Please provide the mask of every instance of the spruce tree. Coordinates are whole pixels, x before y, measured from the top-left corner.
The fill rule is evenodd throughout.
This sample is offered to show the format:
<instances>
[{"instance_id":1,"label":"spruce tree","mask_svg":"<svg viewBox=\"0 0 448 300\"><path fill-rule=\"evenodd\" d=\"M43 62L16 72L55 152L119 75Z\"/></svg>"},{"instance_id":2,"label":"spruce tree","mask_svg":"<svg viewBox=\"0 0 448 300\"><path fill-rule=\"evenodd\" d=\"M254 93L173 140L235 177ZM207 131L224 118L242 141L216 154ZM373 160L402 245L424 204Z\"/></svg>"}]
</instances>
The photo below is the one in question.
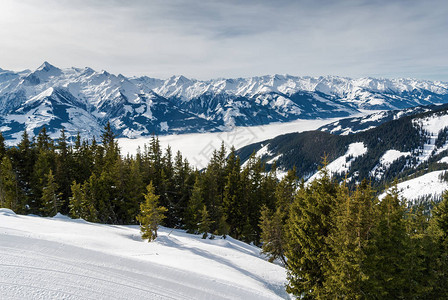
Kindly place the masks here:
<instances>
[{"instance_id":1,"label":"spruce tree","mask_svg":"<svg viewBox=\"0 0 448 300\"><path fill-rule=\"evenodd\" d=\"M84 182L79 193L77 191L76 193L80 198L81 208L82 214L79 216L83 219L90 222L98 222L99 220L98 215L98 211L96 207L96 203L95 190L94 192L95 186L95 175L93 174L90 179ZM73 197L76 196L74 192Z\"/></svg>"},{"instance_id":2,"label":"spruce tree","mask_svg":"<svg viewBox=\"0 0 448 300\"><path fill-rule=\"evenodd\" d=\"M230 228L228 233L233 237L238 239L241 237L245 220L245 215L246 209L244 206L244 200L241 194L242 189L240 175L240 163L239 159L236 155L233 147L227 161L227 180L224 191L223 208L223 213Z\"/></svg>"},{"instance_id":3,"label":"spruce tree","mask_svg":"<svg viewBox=\"0 0 448 300\"><path fill-rule=\"evenodd\" d=\"M393 188L382 200L377 207L378 211L378 223L372 231L372 235L369 246L366 251L367 256L364 262L365 268L365 273L369 280L365 282L364 292L369 298L400 299L406 298L409 281L407 269L410 263L407 255L410 251L409 245L410 241L406 229L406 208L404 202L399 197L397 189Z\"/></svg>"},{"instance_id":4,"label":"spruce tree","mask_svg":"<svg viewBox=\"0 0 448 300\"><path fill-rule=\"evenodd\" d=\"M67 141L67 137L63 128L56 147L57 150L56 159L55 177L60 189L65 204L62 209L62 213L67 213L69 209L68 206L69 201L68 201L71 194L71 184L74 178L73 172L75 167L74 165L71 147L69 147Z\"/></svg>"},{"instance_id":5,"label":"spruce tree","mask_svg":"<svg viewBox=\"0 0 448 300\"><path fill-rule=\"evenodd\" d=\"M288 222L287 239L288 239L286 253L287 263L287 278L288 280L287 291L299 297L303 297L304 299L325 298L324 284L326 271L329 267L331 254L331 250L327 241L329 235L334 226L334 221L331 217L335 208L338 186L330 177L327 170L325 168L321 170L322 174L321 178L315 180L307 186L302 184L291 206L290 215Z\"/></svg>"},{"instance_id":6,"label":"spruce tree","mask_svg":"<svg viewBox=\"0 0 448 300\"><path fill-rule=\"evenodd\" d=\"M429 295L434 297L441 297L439 299L448 298L448 276L447 272L448 268L448 192L445 192L442 197L442 201L434 207L432 213L433 215L431 219L428 231L433 242L433 247L429 250L432 255L432 262L435 262L432 272L433 276L433 280L431 284L432 289Z\"/></svg>"},{"instance_id":7,"label":"spruce tree","mask_svg":"<svg viewBox=\"0 0 448 300\"><path fill-rule=\"evenodd\" d=\"M0 170L0 207L4 207L9 208L14 211L18 213L22 212L22 207L19 193L18 184L16 179L16 175L13 169L11 161L6 155L1 159Z\"/></svg>"},{"instance_id":8,"label":"spruce tree","mask_svg":"<svg viewBox=\"0 0 448 300\"><path fill-rule=\"evenodd\" d=\"M53 174L51 168L49 172L46 176L46 184L43 189L41 201L43 206L42 209L43 213L48 216L52 216L56 215L59 211L63 203L62 199L60 198L61 194L57 192L58 187Z\"/></svg>"},{"instance_id":9,"label":"spruce tree","mask_svg":"<svg viewBox=\"0 0 448 300\"><path fill-rule=\"evenodd\" d=\"M83 199L85 196L81 188L81 184L77 184L75 180L71 186L72 195L69 200L69 207L70 211L69 212L71 217L76 219L81 218L84 214L82 205L83 201Z\"/></svg>"},{"instance_id":10,"label":"spruce tree","mask_svg":"<svg viewBox=\"0 0 448 300\"><path fill-rule=\"evenodd\" d=\"M270 262L272 262L277 259L281 260L284 266L286 266L287 262L285 258L285 249L286 245L285 226L282 219L283 215L279 207L273 214L266 205L262 207L261 213L261 217L260 221L262 248L262 253L267 254Z\"/></svg>"},{"instance_id":11,"label":"spruce tree","mask_svg":"<svg viewBox=\"0 0 448 300\"><path fill-rule=\"evenodd\" d=\"M328 298L357 299L363 299L366 293L365 288L365 283L369 278L365 269L364 264L373 230L376 223L376 213L375 208L377 201L373 191L369 183L365 179L356 189L355 193L350 193L344 183L340 188L337 197L337 206L332 217L335 221L335 228L330 234L328 240L332 256L330 261L330 265L325 274L326 278L324 282Z\"/></svg>"},{"instance_id":12,"label":"spruce tree","mask_svg":"<svg viewBox=\"0 0 448 300\"><path fill-rule=\"evenodd\" d=\"M199 232L199 225L201 221L201 213L203 209L204 205L203 200L200 180L199 175L195 181L191 197L188 202L186 210L186 214L184 220L186 227L188 233L193 233L195 234Z\"/></svg>"},{"instance_id":13,"label":"spruce tree","mask_svg":"<svg viewBox=\"0 0 448 300\"><path fill-rule=\"evenodd\" d=\"M206 206L204 205L200 213L201 217L201 219L199 225L199 232L203 234L202 239L206 239L208 236L208 232L210 231L211 227L214 222L210 219L210 215L209 214Z\"/></svg>"},{"instance_id":14,"label":"spruce tree","mask_svg":"<svg viewBox=\"0 0 448 300\"><path fill-rule=\"evenodd\" d=\"M151 181L151 183L147 187L147 192L144 196L146 201L140 205L140 212L136 219L140 224L140 228L142 235L142 239L148 239L148 243L149 242L157 238L157 231L160 224L165 217L164 215L167 210L164 206L159 206L158 202L159 196L155 194L155 190Z\"/></svg>"}]
</instances>

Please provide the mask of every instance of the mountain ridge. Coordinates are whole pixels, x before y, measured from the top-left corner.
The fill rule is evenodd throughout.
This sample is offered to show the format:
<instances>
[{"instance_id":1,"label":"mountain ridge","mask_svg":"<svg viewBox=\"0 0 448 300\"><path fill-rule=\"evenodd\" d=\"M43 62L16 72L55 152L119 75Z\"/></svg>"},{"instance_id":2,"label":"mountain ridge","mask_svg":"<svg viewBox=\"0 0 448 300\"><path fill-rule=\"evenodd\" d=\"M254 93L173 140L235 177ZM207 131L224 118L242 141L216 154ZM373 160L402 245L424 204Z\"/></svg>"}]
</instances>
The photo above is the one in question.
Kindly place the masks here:
<instances>
[{"instance_id":1,"label":"mountain ridge","mask_svg":"<svg viewBox=\"0 0 448 300\"><path fill-rule=\"evenodd\" d=\"M283 75L269 75L244 78L214 79L202 81L178 75L164 80L145 76L127 77L121 74L115 75L105 71L98 72L89 67L61 69L45 62L35 70L16 71L0 70L0 129L7 140L17 140L20 130L28 129L33 136L46 124L44 116L49 120L56 120L48 131L55 138L63 127L69 136L79 132L85 137L100 136L100 129L109 121L118 137L140 137L155 134L174 134L217 131L227 131L236 126L254 126L300 119L310 119L334 117L348 117L362 110L383 110L400 109L423 105L448 103L448 82L407 79L384 79L366 78L352 79L347 77L327 76L318 77ZM85 117L94 123L86 129L75 120L75 115ZM31 106L36 99L40 99L40 106Z\"/></svg>"}]
</instances>

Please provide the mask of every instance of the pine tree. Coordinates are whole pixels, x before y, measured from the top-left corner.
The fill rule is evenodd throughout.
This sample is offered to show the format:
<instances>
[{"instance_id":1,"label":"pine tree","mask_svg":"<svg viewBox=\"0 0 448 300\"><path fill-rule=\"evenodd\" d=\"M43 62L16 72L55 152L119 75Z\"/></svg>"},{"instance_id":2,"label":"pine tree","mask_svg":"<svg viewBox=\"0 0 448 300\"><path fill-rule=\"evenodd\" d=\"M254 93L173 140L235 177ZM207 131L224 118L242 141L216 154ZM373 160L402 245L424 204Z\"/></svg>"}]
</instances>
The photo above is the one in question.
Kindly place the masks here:
<instances>
[{"instance_id":1,"label":"pine tree","mask_svg":"<svg viewBox=\"0 0 448 300\"><path fill-rule=\"evenodd\" d=\"M369 246L366 251L367 256L364 262L365 266L365 273L369 280L365 282L364 292L368 298L402 299L406 298L406 293L410 278L406 276L409 263L407 254L410 252L409 245L409 236L407 235L405 218L406 214L406 208L403 201L399 197L397 189L393 188L379 204L377 207L378 211L378 223L372 231L372 235Z\"/></svg>"},{"instance_id":2,"label":"pine tree","mask_svg":"<svg viewBox=\"0 0 448 300\"><path fill-rule=\"evenodd\" d=\"M406 277L412 279L408 281L406 292L406 298L425 299L435 299L440 295L444 295L436 281L436 274L442 274L437 271L437 258L439 253L437 245L429 232L430 216L425 213L424 205L417 205L413 207L410 207L407 219L407 231L410 238L410 249L407 254L407 260ZM446 287L446 284L441 285Z\"/></svg>"},{"instance_id":3,"label":"pine tree","mask_svg":"<svg viewBox=\"0 0 448 300\"><path fill-rule=\"evenodd\" d=\"M263 206L261 213L261 218L260 222L262 247L262 253L267 254L270 262L272 262L277 259L281 260L284 266L286 266L287 262L285 258L285 254L286 240L284 224L282 218L283 215L279 207L272 215L267 206Z\"/></svg>"},{"instance_id":4,"label":"pine tree","mask_svg":"<svg viewBox=\"0 0 448 300\"><path fill-rule=\"evenodd\" d=\"M372 235L372 231L376 223L376 216L375 207L377 202L372 189L365 179L357 188L355 192L351 194L345 184L340 187L337 197L337 207L333 216L336 226L329 236L328 241L332 254L332 258L330 261L330 266L325 274L326 278L324 284L329 298L355 299L363 299L365 294L365 282L369 279L364 268L364 262L366 258L366 253Z\"/></svg>"},{"instance_id":5,"label":"pine tree","mask_svg":"<svg viewBox=\"0 0 448 300\"><path fill-rule=\"evenodd\" d=\"M32 143L29 138L27 131L25 130L22 135L22 139L16 148L12 148L9 150L11 157L13 168L16 172L17 176L18 189L21 195L23 203L26 203L27 213L40 213L40 201L35 201L41 199L36 199L36 195L33 195L32 183L32 179L34 164L36 160L36 153Z\"/></svg>"},{"instance_id":6,"label":"pine tree","mask_svg":"<svg viewBox=\"0 0 448 300\"><path fill-rule=\"evenodd\" d=\"M186 209L185 222L184 220L186 226L187 232L195 234L199 232L199 225L201 221L201 213L204 206L202 194L200 178L198 176L194 184L191 198L190 198Z\"/></svg>"},{"instance_id":7,"label":"pine tree","mask_svg":"<svg viewBox=\"0 0 448 300\"><path fill-rule=\"evenodd\" d=\"M290 206L293 202L297 190L298 184L296 172L295 167L293 170L289 170L286 175L282 179L277 186L275 190L276 207L280 209L284 220L287 218Z\"/></svg>"},{"instance_id":8,"label":"pine tree","mask_svg":"<svg viewBox=\"0 0 448 300\"><path fill-rule=\"evenodd\" d=\"M79 218L83 215L82 204L83 200L83 196L84 196L81 188L81 184L77 184L75 180L71 186L72 194L72 198L71 196L69 200L70 216L73 218Z\"/></svg>"},{"instance_id":9,"label":"pine tree","mask_svg":"<svg viewBox=\"0 0 448 300\"><path fill-rule=\"evenodd\" d=\"M325 297L324 284L326 270L329 268L329 260L331 256L331 251L327 242L328 237L331 231L334 227L334 221L331 217L335 208L338 186L330 177L327 170L325 168L321 170L322 174L321 178L315 180L306 187L302 184L291 206L290 215L288 222L287 239L288 239L286 252L287 266L288 292L305 299L320 298Z\"/></svg>"},{"instance_id":10,"label":"pine tree","mask_svg":"<svg viewBox=\"0 0 448 300\"><path fill-rule=\"evenodd\" d=\"M149 242L157 238L157 232L159 225L165 217L164 214L167 210L165 207L158 205L159 196L155 195L155 191L151 182L147 187L147 192L144 196L146 201L140 205L140 214L136 217L138 222L140 222L140 228L142 235L142 239L148 239L148 243Z\"/></svg>"},{"instance_id":11,"label":"pine tree","mask_svg":"<svg viewBox=\"0 0 448 300\"><path fill-rule=\"evenodd\" d=\"M66 134L64 129L62 129L56 148L57 149L56 160L55 177L60 189L65 204L62 208L62 213L67 213L69 208L68 209L69 198L71 194L71 184L74 178L73 171L74 167L73 157L71 152L71 148L68 146Z\"/></svg>"},{"instance_id":12,"label":"pine tree","mask_svg":"<svg viewBox=\"0 0 448 300\"><path fill-rule=\"evenodd\" d=\"M81 188L81 192L76 194L80 196L81 210L82 214L79 216L83 219L90 222L98 222L99 220L98 215L98 211L96 207L96 199L94 191L96 183L96 178L94 173L89 180L85 181Z\"/></svg>"},{"instance_id":13,"label":"pine tree","mask_svg":"<svg viewBox=\"0 0 448 300\"><path fill-rule=\"evenodd\" d=\"M210 216L208 212L207 207L204 205L201 211L201 220L199 224L199 232L203 234L202 238L205 239L208 237L208 233L210 230L213 223L213 222L210 218Z\"/></svg>"},{"instance_id":14,"label":"pine tree","mask_svg":"<svg viewBox=\"0 0 448 300\"><path fill-rule=\"evenodd\" d=\"M226 220L230 227L229 232L230 235L238 239L241 237L245 220L245 215L246 209L244 206L244 200L241 194L240 163L240 159L236 156L234 147L232 148L227 161L227 182L224 189L223 212Z\"/></svg>"},{"instance_id":15,"label":"pine tree","mask_svg":"<svg viewBox=\"0 0 448 300\"><path fill-rule=\"evenodd\" d=\"M12 164L10 160L6 155L1 159L0 170L0 207L9 208L18 213L22 212L22 206L20 200L17 180L16 179L16 175L13 169Z\"/></svg>"},{"instance_id":16,"label":"pine tree","mask_svg":"<svg viewBox=\"0 0 448 300\"><path fill-rule=\"evenodd\" d=\"M432 257L431 262L435 262L432 271L433 279L431 283L431 292L428 297L432 295L433 299L438 297L441 299L448 298L448 276L447 272L448 268L448 192L445 192L442 197L442 201L437 205L434 208L432 212L433 213L428 230L434 246L429 250Z\"/></svg>"},{"instance_id":17,"label":"pine tree","mask_svg":"<svg viewBox=\"0 0 448 300\"><path fill-rule=\"evenodd\" d=\"M0 161L6 154L6 149L5 140L1 132L0 133Z\"/></svg>"},{"instance_id":18,"label":"pine tree","mask_svg":"<svg viewBox=\"0 0 448 300\"><path fill-rule=\"evenodd\" d=\"M46 216L52 216L56 215L59 211L63 203L60 197L62 195L57 192L58 188L51 168L49 172L46 176L46 185L43 189L41 202L42 200L42 210Z\"/></svg>"}]
</instances>

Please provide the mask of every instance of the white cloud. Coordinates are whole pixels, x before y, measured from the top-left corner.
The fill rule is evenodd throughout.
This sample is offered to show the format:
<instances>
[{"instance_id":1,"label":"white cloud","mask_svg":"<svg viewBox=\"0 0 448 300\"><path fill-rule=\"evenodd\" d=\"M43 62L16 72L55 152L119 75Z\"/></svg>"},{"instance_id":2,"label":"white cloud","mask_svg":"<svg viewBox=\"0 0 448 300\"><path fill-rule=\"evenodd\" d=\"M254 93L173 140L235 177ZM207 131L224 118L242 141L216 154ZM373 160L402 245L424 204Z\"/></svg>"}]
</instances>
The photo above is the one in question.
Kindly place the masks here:
<instances>
[{"instance_id":1,"label":"white cloud","mask_svg":"<svg viewBox=\"0 0 448 300\"><path fill-rule=\"evenodd\" d=\"M295 75L323 75L405 77L436 79L448 81L448 59L445 53L448 46L448 6L445 0L367 1L257 1L253 0L243 1L156 0L150 1L25 0L21 1L3 0L0 5L0 67L12 69L35 68L45 59L60 67L79 66L88 66L128 75L147 75L157 77L167 77L173 74L181 74L202 79L213 77L233 77L280 73L287 73Z\"/></svg>"}]
</instances>

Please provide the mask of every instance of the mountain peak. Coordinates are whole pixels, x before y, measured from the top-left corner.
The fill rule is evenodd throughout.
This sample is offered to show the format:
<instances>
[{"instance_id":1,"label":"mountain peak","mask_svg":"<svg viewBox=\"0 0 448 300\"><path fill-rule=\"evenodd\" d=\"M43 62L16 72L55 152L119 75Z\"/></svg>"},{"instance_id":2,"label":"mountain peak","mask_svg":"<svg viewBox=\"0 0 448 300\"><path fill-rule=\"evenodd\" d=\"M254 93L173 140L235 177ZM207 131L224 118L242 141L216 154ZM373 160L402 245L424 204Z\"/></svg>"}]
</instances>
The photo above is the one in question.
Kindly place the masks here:
<instances>
[{"instance_id":1,"label":"mountain peak","mask_svg":"<svg viewBox=\"0 0 448 300\"><path fill-rule=\"evenodd\" d=\"M44 63L40 66L38 67L36 71L42 71L49 72L53 70L57 70L61 71L61 70L53 65L46 61L44 61Z\"/></svg>"}]
</instances>

